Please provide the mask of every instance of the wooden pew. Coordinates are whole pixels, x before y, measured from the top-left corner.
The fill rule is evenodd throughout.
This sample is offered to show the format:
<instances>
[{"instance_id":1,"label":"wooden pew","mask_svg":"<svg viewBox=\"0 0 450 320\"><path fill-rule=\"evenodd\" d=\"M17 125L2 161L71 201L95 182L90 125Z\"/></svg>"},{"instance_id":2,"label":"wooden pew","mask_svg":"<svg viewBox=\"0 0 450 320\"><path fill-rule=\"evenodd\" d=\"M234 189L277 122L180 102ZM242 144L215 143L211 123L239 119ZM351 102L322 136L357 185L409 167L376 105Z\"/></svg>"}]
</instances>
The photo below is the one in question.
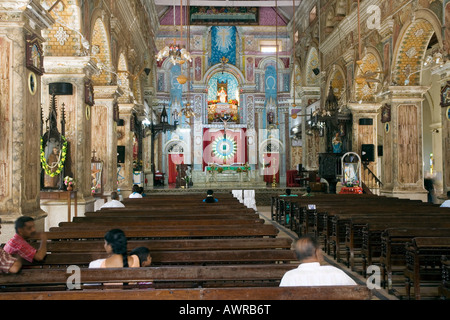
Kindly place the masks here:
<instances>
[{"instance_id":1,"label":"wooden pew","mask_svg":"<svg viewBox=\"0 0 450 320\"><path fill-rule=\"evenodd\" d=\"M362 217L358 216L351 218L345 225L345 247L347 259L346 260L348 266L355 270L355 253L358 249L362 262L362 271L365 272L367 265L371 265L374 258L379 258L381 254L381 235L383 231L390 227L424 227L435 228L439 226L443 228L450 228L450 221L447 214L436 214L399 212L400 213L387 213L385 214L379 213Z\"/></svg>"},{"instance_id":2,"label":"wooden pew","mask_svg":"<svg viewBox=\"0 0 450 320\"><path fill-rule=\"evenodd\" d=\"M285 287L231 288L186 289L128 290L89 290L58 292L40 292L0 293L0 300L178 300L182 301L193 300L234 300L238 301L259 300L370 300L372 296L370 290L365 286L346 286L332 287Z\"/></svg>"},{"instance_id":3,"label":"wooden pew","mask_svg":"<svg viewBox=\"0 0 450 320\"><path fill-rule=\"evenodd\" d=\"M381 234L381 244L380 263L382 274L382 281L385 287L392 293L393 287L393 273L400 273L403 275L406 264L406 244L412 241L413 238L418 237L450 237L450 229L436 228L413 227L411 228L400 227L396 228L386 228Z\"/></svg>"},{"instance_id":4,"label":"wooden pew","mask_svg":"<svg viewBox=\"0 0 450 320\"><path fill-rule=\"evenodd\" d=\"M442 255L450 255L450 237L415 237L411 242L406 245L406 267L404 272L405 278L405 287L407 297L411 298L411 286L413 286L415 299L420 300L422 296L421 293L421 285L431 285L437 288L442 282L442 270L441 261Z\"/></svg>"},{"instance_id":5,"label":"wooden pew","mask_svg":"<svg viewBox=\"0 0 450 320\"><path fill-rule=\"evenodd\" d=\"M267 263L267 264L296 262L297 259L293 250L265 249L259 249L255 250L249 249L241 250L209 250L203 251L197 250L189 251L185 250L181 251L155 251L151 253L152 259L152 265L172 265L176 264L180 265L184 264L199 265L224 264L257 263ZM54 253L48 254L44 260L40 263L33 262L33 263L24 262L23 268L38 268L47 267L45 268L75 265L87 267L91 261L99 259L107 258L108 255L104 252L70 252L68 253Z\"/></svg>"},{"instance_id":6,"label":"wooden pew","mask_svg":"<svg viewBox=\"0 0 450 320\"><path fill-rule=\"evenodd\" d=\"M211 226L187 228L170 228L166 227L162 228L137 228L133 229L129 228L124 228L128 239L147 239L170 238L187 238L191 239L200 238L213 238L252 237L270 237L275 238L280 231L272 225L264 224L255 227L251 225L245 227L235 226L217 226L213 227ZM95 230L89 230L69 231L65 230L48 232L47 235L48 240L61 240L78 239L82 240L95 239L103 239L106 232L111 229L107 226L106 228ZM36 241L38 237L30 239Z\"/></svg>"},{"instance_id":7,"label":"wooden pew","mask_svg":"<svg viewBox=\"0 0 450 320\"><path fill-rule=\"evenodd\" d=\"M441 299L449 300L450 298L450 260L447 255L443 255L441 258L442 270L442 282L439 288L439 292Z\"/></svg>"},{"instance_id":8,"label":"wooden pew","mask_svg":"<svg viewBox=\"0 0 450 320\"><path fill-rule=\"evenodd\" d=\"M286 272L298 267L298 264L256 264L244 265L197 266L170 266L139 268L119 268L97 269L80 268L79 273L82 289L92 289L92 284L134 283L138 285L142 283L153 288L174 288L219 287L244 286L248 287L263 286L279 286L281 279ZM31 285L33 291L40 290L50 290L55 291L67 289L67 283L73 283L72 278L73 272L69 272L65 267L55 269L24 269L19 274L11 275L0 274L1 292L27 290Z\"/></svg>"},{"instance_id":9,"label":"wooden pew","mask_svg":"<svg viewBox=\"0 0 450 320\"><path fill-rule=\"evenodd\" d=\"M189 251L195 250L199 251L210 250L238 250L279 249L290 250L293 242L290 238L227 238L225 239L184 239L180 240L176 239L150 240L128 240L128 248L132 249L143 246L148 248L151 253L155 251L180 251L184 250ZM104 252L104 240L85 240L81 241L75 240L68 240L66 241L50 241L47 245L48 252L52 253L87 252ZM37 242L33 244L35 248L39 247L40 243Z\"/></svg>"}]
</instances>

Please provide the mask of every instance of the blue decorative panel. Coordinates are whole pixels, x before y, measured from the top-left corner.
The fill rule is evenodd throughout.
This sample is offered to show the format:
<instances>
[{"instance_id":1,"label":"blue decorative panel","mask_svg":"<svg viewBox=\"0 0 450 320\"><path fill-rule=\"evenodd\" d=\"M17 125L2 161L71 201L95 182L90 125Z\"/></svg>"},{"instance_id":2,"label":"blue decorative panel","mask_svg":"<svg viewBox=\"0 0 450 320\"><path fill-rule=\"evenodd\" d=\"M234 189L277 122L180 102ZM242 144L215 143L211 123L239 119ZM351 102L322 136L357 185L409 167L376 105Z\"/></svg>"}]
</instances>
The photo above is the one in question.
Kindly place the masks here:
<instances>
[{"instance_id":1,"label":"blue decorative panel","mask_svg":"<svg viewBox=\"0 0 450 320\"><path fill-rule=\"evenodd\" d=\"M222 57L225 57L229 59L229 64L236 65L236 36L237 32L235 26L213 26L211 29L211 56L210 65L214 65L221 62Z\"/></svg>"}]
</instances>

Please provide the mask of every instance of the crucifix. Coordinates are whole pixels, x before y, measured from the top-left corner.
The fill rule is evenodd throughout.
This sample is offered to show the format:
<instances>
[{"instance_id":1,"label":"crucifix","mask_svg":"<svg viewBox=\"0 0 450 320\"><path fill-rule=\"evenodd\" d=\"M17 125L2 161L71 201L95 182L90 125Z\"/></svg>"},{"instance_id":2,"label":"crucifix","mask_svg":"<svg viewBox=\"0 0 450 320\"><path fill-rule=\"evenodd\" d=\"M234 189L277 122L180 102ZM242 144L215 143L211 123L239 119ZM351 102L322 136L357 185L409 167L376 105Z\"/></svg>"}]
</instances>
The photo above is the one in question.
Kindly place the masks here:
<instances>
[{"instance_id":1,"label":"crucifix","mask_svg":"<svg viewBox=\"0 0 450 320\"><path fill-rule=\"evenodd\" d=\"M227 124L228 122L231 118L232 117L228 114L224 114L221 119L224 124L224 128L223 149L222 148L223 154L223 164L226 164L226 158L227 160L226 154L227 150L226 146L227 134L226 136Z\"/></svg>"},{"instance_id":2,"label":"crucifix","mask_svg":"<svg viewBox=\"0 0 450 320\"><path fill-rule=\"evenodd\" d=\"M222 43L222 47L225 47L226 45L227 37L229 34L229 32L225 29L222 28L217 34L221 37Z\"/></svg>"}]
</instances>

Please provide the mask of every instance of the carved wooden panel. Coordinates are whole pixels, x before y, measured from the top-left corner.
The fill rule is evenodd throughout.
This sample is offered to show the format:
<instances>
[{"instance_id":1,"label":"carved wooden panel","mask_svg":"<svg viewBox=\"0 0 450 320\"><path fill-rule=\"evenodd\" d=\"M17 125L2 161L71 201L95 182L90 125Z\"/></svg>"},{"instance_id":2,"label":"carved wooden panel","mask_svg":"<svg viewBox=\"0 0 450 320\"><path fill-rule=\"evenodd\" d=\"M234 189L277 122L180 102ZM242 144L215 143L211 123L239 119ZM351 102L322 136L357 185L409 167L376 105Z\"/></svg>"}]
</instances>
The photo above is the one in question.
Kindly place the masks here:
<instances>
[{"instance_id":1,"label":"carved wooden panel","mask_svg":"<svg viewBox=\"0 0 450 320\"><path fill-rule=\"evenodd\" d=\"M419 148L418 115L417 105L402 105L398 107L398 181L405 184L408 183L416 183L419 179Z\"/></svg>"},{"instance_id":2,"label":"carved wooden panel","mask_svg":"<svg viewBox=\"0 0 450 320\"><path fill-rule=\"evenodd\" d=\"M0 37L0 66L2 66L0 69L0 182L0 202L1 202L9 197L11 185L10 179L11 153L11 43L8 39Z\"/></svg>"}]
</instances>

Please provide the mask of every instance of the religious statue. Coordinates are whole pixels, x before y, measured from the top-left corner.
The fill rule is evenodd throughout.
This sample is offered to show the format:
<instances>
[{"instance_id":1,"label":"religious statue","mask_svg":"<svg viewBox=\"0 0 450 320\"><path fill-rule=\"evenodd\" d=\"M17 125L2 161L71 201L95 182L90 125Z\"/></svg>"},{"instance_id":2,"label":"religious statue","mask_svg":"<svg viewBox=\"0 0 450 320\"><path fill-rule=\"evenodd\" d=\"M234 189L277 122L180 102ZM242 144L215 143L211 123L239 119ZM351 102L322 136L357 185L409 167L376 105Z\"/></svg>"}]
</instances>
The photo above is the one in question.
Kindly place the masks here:
<instances>
[{"instance_id":1,"label":"religious statue","mask_svg":"<svg viewBox=\"0 0 450 320\"><path fill-rule=\"evenodd\" d=\"M338 131L332 141L333 153L342 153L342 143L339 132Z\"/></svg>"},{"instance_id":2,"label":"religious statue","mask_svg":"<svg viewBox=\"0 0 450 320\"><path fill-rule=\"evenodd\" d=\"M221 103L227 103L227 94L224 89L223 86L220 91L218 93L219 99Z\"/></svg>"},{"instance_id":3,"label":"religious statue","mask_svg":"<svg viewBox=\"0 0 450 320\"><path fill-rule=\"evenodd\" d=\"M58 147L53 147L52 152L48 157L47 161L48 165L50 168L52 173L56 172L57 171L60 160L60 152ZM57 175L53 177L49 175L45 175L44 180L44 186L47 188L56 188L60 179L60 175Z\"/></svg>"}]
</instances>

